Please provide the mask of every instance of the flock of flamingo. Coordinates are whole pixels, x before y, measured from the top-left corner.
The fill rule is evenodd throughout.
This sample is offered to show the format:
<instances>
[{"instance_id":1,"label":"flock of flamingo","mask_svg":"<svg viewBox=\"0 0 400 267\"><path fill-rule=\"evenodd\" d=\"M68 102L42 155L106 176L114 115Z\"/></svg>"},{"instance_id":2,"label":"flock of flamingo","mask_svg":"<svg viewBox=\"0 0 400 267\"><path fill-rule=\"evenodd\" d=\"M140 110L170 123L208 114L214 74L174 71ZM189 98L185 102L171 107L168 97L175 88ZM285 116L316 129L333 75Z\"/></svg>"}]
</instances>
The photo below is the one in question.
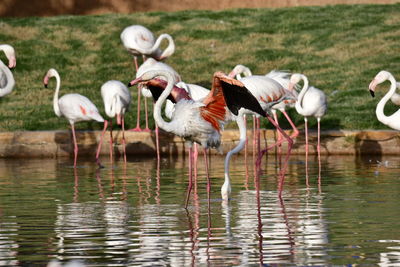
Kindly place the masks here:
<instances>
[{"instance_id":1,"label":"flock of flamingo","mask_svg":"<svg viewBox=\"0 0 400 267\"><path fill-rule=\"evenodd\" d=\"M327 100L324 92L310 85L306 75L273 70L265 75L253 75L247 66L238 65L227 75L220 71L213 73L211 90L198 85L183 82L180 75L172 67L161 61L174 53L175 45L172 37L168 34L162 34L156 39L151 31L140 25L132 25L123 30L120 37L125 48L133 57L137 76L127 86L138 86L137 124L133 131L148 131L147 104L146 98L152 97L155 102L153 112L154 119L156 123L157 156L159 160L158 127L181 137L187 141L189 149L189 170L188 197L191 191L193 166L197 161L197 145L192 149L192 144L199 144L203 147L207 177L207 188L209 193L210 185L208 171L207 149L212 148L219 149L221 142L221 132L228 121L236 121L240 135L240 139L236 147L227 153L225 160L225 180L221 189L222 199L229 199L231 191L229 172L229 165L231 157L242 150L247 142L245 115L253 115L256 127L260 125L260 117L266 117L277 130L277 142L260 151L256 163L258 168L265 152L275 146L281 145L286 140L288 144L287 160L292 149L293 139L300 133L284 109L294 107L299 114L304 116L305 125L306 157L308 153L308 135L307 122L309 117L316 117L318 125L318 142L317 149L320 168L320 121L327 109ZM120 81L112 80L108 81L101 86L101 93L104 103L104 111L111 120L105 120L96 107L88 98L79 94L66 94L59 98L60 77L57 71L51 67L46 74L43 81L46 88L50 78L55 77L56 83L53 104L55 115L66 118L71 125L74 148L74 167L77 167L78 148L74 126L75 122L93 120L105 123L96 153L96 163L101 166L99 158L105 132L110 125L110 157L112 161L112 118L116 118L117 124L122 126L122 138L125 164L126 162L126 149L124 117L132 99L128 87ZM383 110L386 103L391 97L394 102L398 96L395 91L398 84L392 74L386 71L380 71L370 83L369 88L373 97L377 85L387 80L391 82L390 90L377 105L376 112L378 120L392 128L400 131L400 110L390 116L385 116ZM16 66L15 52L12 46L3 43L0 48L5 54L9 62L7 67L0 59L0 97L11 93L15 83L11 69ZM278 122L277 111L282 112L292 127L293 131L291 137L281 129ZM141 94L145 99L146 129L140 129ZM169 41L166 49L161 50L160 45L165 38ZM169 120L164 120L161 109L165 106L165 115ZM284 172L280 179L280 193L282 190ZM143 62L139 67L138 60L141 55ZM303 80L303 86L300 91L299 83ZM257 142L257 136L252 141Z\"/></svg>"}]
</instances>

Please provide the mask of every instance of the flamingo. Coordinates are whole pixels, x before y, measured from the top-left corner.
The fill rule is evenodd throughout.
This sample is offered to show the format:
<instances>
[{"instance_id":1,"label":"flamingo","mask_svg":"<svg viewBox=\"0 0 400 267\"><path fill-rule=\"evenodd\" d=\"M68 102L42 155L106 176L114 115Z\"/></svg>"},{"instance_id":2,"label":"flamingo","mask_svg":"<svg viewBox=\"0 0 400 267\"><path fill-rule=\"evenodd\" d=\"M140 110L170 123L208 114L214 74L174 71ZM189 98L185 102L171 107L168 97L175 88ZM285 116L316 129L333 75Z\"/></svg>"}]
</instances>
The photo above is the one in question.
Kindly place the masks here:
<instances>
[{"instance_id":1,"label":"flamingo","mask_svg":"<svg viewBox=\"0 0 400 267\"><path fill-rule=\"evenodd\" d=\"M13 89L15 85L15 81L12 73L10 69L15 67L16 66L16 62L15 51L13 47L7 44L4 44L0 45L0 50L2 50L5 54L8 60L8 68L0 59L0 97L2 97L10 93Z\"/></svg>"},{"instance_id":2,"label":"flamingo","mask_svg":"<svg viewBox=\"0 0 400 267\"><path fill-rule=\"evenodd\" d=\"M293 98L287 99L284 101L282 101L273 106L271 110L275 121L279 126L279 122L277 116L277 110L284 114L285 118L287 119L293 130L293 134L289 137L294 138L298 136L299 132L297 128L294 124L292 120L289 116L286 111L286 107L294 107L296 102L297 96L297 92L292 90ZM276 70L273 70L268 73L264 75L278 82L284 89L288 89L289 83L290 73ZM252 73L250 69L244 65L238 64L232 70L229 75L231 77L236 77L239 81L242 77L241 76L242 73L246 77L252 76ZM283 138L278 130L278 142Z\"/></svg>"},{"instance_id":3,"label":"flamingo","mask_svg":"<svg viewBox=\"0 0 400 267\"><path fill-rule=\"evenodd\" d=\"M392 102L393 103L398 106L400 106L400 94L399 94L395 92L394 92L390 99ZM396 88L399 89L400 89L400 82L397 82L396 84Z\"/></svg>"},{"instance_id":4,"label":"flamingo","mask_svg":"<svg viewBox=\"0 0 400 267\"><path fill-rule=\"evenodd\" d=\"M104 122L104 120L98 111L95 105L86 97L79 94L67 94L59 98L60 82L60 77L58 73L55 69L51 68L46 74L43 81L46 88L51 77L55 77L56 81L56 87L53 100L53 106L55 114L59 117L64 116L69 122L71 126L73 136L74 148L74 168L76 168L77 159L78 151L78 146L76 140L74 125L76 122L94 120L100 122Z\"/></svg>"},{"instance_id":5,"label":"flamingo","mask_svg":"<svg viewBox=\"0 0 400 267\"><path fill-rule=\"evenodd\" d=\"M117 124L122 126L122 138L124 158L125 165L127 161L126 156L126 144L124 132L125 132L124 115L128 109L130 104L131 98L130 92L125 84L119 81L115 80L111 80L104 83L101 87L101 94L103 99L105 111L108 117L112 118L117 117ZM104 134L108 126L108 121L104 119L104 127L98 147L96 155L96 160L99 166L101 166L99 159L99 155L101 148ZM110 158L112 162L112 120L110 120L111 129L110 132Z\"/></svg>"},{"instance_id":6,"label":"flamingo","mask_svg":"<svg viewBox=\"0 0 400 267\"><path fill-rule=\"evenodd\" d=\"M288 160L293 143L292 139L284 132L269 114L273 106L283 101L290 100L293 96L286 90L276 81L265 76L254 75L252 76L245 77L240 80L258 102L264 112L264 114L267 118L285 138L288 142L288 150L286 163ZM245 114L255 114L243 108L238 111L235 119L238 125L240 134L240 139L237 146L227 153L225 160L225 165L224 174L225 178L223 186L221 188L221 195L223 200L228 200L231 192L231 186L229 172L230 158L235 154L239 152L244 148L246 141L246 124L244 118ZM266 151L276 145L278 145L283 142L283 138L275 144L260 152L257 161L257 166L260 166L260 162L263 155ZM285 168L283 168L282 171L280 185L281 189L283 185L283 179ZM281 190L279 192L281 195Z\"/></svg>"},{"instance_id":7,"label":"flamingo","mask_svg":"<svg viewBox=\"0 0 400 267\"><path fill-rule=\"evenodd\" d=\"M391 84L389 91L385 95L379 102L376 107L376 115L379 121L388 126L396 130L400 130L400 109L390 116L386 116L384 113L384 106L388 101L394 94L397 87L396 81L393 75L389 71L382 70L374 78L369 85L369 89L372 96L375 97L375 89L377 85L389 80Z\"/></svg>"},{"instance_id":8,"label":"flamingo","mask_svg":"<svg viewBox=\"0 0 400 267\"><path fill-rule=\"evenodd\" d=\"M227 110L227 106L234 114L238 114L238 110L243 107L251 110L263 116L265 113L256 99L247 91L242 83L227 76L221 72L216 72L213 77L213 82L211 91L204 99L196 101L192 100L186 91L173 85L175 80L172 74L164 70L155 70L146 72L140 77L130 82L131 86L140 82L165 83L165 81L159 79L154 82L154 77L160 76L164 76L167 82L165 89L159 96L153 93L153 97L157 98L153 113L156 123L164 130L175 134L184 138L189 144L189 183L187 192L186 207L192 186L192 177L191 173L192 169L192 144L197 143L203 146L206 165L206 170L208 182L207 191L209 193L210 187L208 171L207 148L214 148L219 149L221 136L220 132L226 122L229 118L230 114ZM174 97L176 102L175 109L170 122L166 122L161 115L161 107L170 94ZM240 94L240 99L232 96ZM156 87L149 86L153 91ZM236 99L240 100L240 104L237 100Z\"/></svg>"},{"instance_id":9,"label":"flamingo","mask_svg":"<svg viewBox=\"0 0 400 267\"><path fill-rule=\"evenodd\" d=\"M309 82L307 77L303 74L295 73L290 78L289 90L292 91L294 90L294 86L303 80L304 84L298 96L295 106L296 110L300 115L304 116L305 126L306 152L306 173L308 170L308 130L307 124L308 120L308 117L314 117L317 119L318 129L318 142L317 147L319 166L319 185L320 183L321 162L320 159L320 122L321 118L325 115L327 108L327 101L326 96L324 92L312 86L309 86ZM308 185L308 172L306 175Z\"/></svg>"}]
</instances>

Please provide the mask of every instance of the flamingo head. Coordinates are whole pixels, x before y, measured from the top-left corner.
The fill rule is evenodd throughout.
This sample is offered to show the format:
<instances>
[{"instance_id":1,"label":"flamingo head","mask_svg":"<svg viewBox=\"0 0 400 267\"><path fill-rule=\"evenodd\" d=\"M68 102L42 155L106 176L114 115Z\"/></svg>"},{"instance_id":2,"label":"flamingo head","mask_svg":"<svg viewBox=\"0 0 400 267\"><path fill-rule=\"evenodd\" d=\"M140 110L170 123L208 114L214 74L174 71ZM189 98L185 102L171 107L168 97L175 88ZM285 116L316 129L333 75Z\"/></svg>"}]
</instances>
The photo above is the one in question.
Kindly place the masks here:
<instances>
[{"instance_id":1,"label":"flamingo head","mask_svg":"<svg viewBox=\"0 0 400 267\"><path fill-rule=\"evenodd\" d=\"M48 85L48 83L50 78L55 76L57 75L57 71L55 69L51 68L51 70L50 68L44 77L43 82L43 83L45 87L46 89Z\"/></svg>"},{"instance_id":2,"label":"flamingo head","mask_svg":"<svg viewBox=\"0 0 400 267\"><path fill-rule=\"evenodd\" d=\"M243 65L239 64L237 65L236 65L228 75L230 78L234 78L236 76L237 79L239 80L241 78L240 74L244 74L245 77L249 76L253 75L252 74L249 68Z\"/></svg>"},{"instance_id":3,"label":"flamingo head","mask_svg":"<svg viewBox=\"0 0 400 267\"><path fill-rule=\"evenodd\" d=\"M3 50L8 60L9 61L8 66L10 69L14 68L16 65L16 60L15 51L13 47L9 45L5 44L0 46L0 50Z\"/></svg>"},{"instance_id":4,"label":"flamingo head","mask_svg":"<svg viewBox=\"0 0 400 267\"><path fill-rule=\"evenodd\" d=\"M288 89L291 93L293 91L295 87L300 81L302 79L301 74L297 73L294 74L293 73L289 81L289 83Z\"/></svg>"},{"instance_id":5,"label":"flamingo head","mask_svg":"<svg viewBox=\"0 0 400 267\"><path fill-rule=\"evenodd\" d=\"M372 97L376 96L375 95L375 90L377 85L384 82L385 81L389 79L392 75L390 72L383 70L381 71L380 71L370 83L369 86L369 90L371 94Z\"/></svg>"}]
</instances>

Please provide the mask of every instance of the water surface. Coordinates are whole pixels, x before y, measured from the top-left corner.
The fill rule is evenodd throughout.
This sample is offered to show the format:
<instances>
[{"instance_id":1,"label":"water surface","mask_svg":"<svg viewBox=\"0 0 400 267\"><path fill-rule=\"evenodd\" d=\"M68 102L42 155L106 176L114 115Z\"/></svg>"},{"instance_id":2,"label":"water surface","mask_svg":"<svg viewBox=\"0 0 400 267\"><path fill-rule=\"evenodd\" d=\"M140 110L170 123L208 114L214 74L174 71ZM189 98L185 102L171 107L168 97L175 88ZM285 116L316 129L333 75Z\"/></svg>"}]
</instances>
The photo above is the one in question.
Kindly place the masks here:
<instances>
[{"instance_id":1,"label":"water surface","mask_svg":"<svg viewBox=\"0 0 400 267\"><path fill-rule=\"evenodd\" d=\"M187 210L184 208L187 182L187 160L179 158L163 158L158 173L155 159L131 159L126 166L120 161L111 166L104 158L105 169L98 170L93 162L80 159L78 168L74 170L70 159L0 160L0 266L44 266L53 259L65 263L78 259L88 266L214 266L283 265L345 265L354 264L392 266L400 264L400 157L322 157L321 185L318 186L318 165L311 156L309 163L309 187L306 183L304 157L291 156L282 197L278 197L278 179L280 160L270 154L268 161L263 161L263 171L259 180L255 179L251 157L246 165L243 157L234 157L232 165L232 200L228 203L221 202L220 187L223 182L223 157L212 156L211 171L212 193L208 203L203 162L201 156L198 167L197 182Z\"/></svg>"}]
</instances>

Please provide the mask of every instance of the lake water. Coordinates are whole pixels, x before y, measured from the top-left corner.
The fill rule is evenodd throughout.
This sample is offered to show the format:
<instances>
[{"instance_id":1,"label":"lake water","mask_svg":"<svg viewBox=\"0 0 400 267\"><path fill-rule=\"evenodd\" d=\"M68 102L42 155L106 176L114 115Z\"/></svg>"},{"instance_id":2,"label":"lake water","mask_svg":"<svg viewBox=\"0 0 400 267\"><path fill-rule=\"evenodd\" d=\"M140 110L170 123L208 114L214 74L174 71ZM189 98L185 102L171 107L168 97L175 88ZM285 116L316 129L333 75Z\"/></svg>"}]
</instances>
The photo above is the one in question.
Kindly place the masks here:
<instances>
[{"instance_id":1,"label":"lake water","mask_svg":"<svg viewBox=\"0 0 400 267\"><path fill-rule=\"evenodd\" d=\"M254 175L251 157L246 165L243 157L234 157L231 170L232 182L232 200L228 203L221 202L220 187L223 182L223 157L213 156L211 162L212 193L208 203L203 161L200 157L196 187L186 210L185 205L187 178L187 160L180 158L163 158L159 174L155 159L130 159L125 168L123 162L117 161L112 168L104 157L105 169L98 170L92 161L79 159L79 167L74 170L70 159L0 160L0 266L45 266L50 262L56 260L63 264L78 260L88 266L183 266L314 265L369 265L400 266L400 157L322 157L321 186L318 186L318 165L312 156L309 162L309 186L306 186L304 156L291 156L282 196L278 198L278 187L279 159L270 154L268 161L263 162L263 172L258 183Z\"/></svg>"}]
</instances>

